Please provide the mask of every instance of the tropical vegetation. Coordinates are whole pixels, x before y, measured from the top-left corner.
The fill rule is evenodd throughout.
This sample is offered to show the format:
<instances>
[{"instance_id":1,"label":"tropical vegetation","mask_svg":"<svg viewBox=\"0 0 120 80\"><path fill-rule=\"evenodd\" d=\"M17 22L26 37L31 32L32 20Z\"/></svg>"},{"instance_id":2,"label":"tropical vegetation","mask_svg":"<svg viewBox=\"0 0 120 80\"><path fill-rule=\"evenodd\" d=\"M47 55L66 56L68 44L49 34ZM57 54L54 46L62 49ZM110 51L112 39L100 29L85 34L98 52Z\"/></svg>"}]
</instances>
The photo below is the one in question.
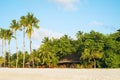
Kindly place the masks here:
<instances>
[{"instance_id":1,"label":"tropical vegetation","mask_svg":"<svg viewBox=\"0 0 120 80\"><path fill-rule=\"evenodd\" d=\"M76 34L76 39L74 39L67 35L65 35L59 38L53 38L45 37L42 41L42 43L38 49L32 49L32 41L31 37L34 31L34 28L39 28L39 24L38 26L39 21L32 13L28 13L26 16L22 16L19 21L13 20L12 21L10 27L10 29L6 29L0 28L0 38L2 41L2 50L1 54L3 54L4 55L0 57L0 66L5 67L24 67L22 68L29 67L37 68L44 67L60 67L60 65L59 64L62 59L72 54L76 54L79 59L77 63L72 63L69 67L80 68L120 68L120 29L113 33L107 35L93 30L87 33L80 31L79 30ZM19 51L16 33L17 33L18 30L22 30L23 38L23 51ZM10 47L10 43L13 37L14 40L15 38L16 44L16 53L11 53ZM25 37L28 37L30 41L30 51L25 50L26 45L25 44ZM8 45L9 47L7 51L6 44L7 46L6 42L8 42ZM68 66L67 62L66 64L65 62L64 67L68 67ZM26 33L29 36L25 36ZM75 57L70 57L73 58L77 58Z\"/></svg>"}]
</instances>

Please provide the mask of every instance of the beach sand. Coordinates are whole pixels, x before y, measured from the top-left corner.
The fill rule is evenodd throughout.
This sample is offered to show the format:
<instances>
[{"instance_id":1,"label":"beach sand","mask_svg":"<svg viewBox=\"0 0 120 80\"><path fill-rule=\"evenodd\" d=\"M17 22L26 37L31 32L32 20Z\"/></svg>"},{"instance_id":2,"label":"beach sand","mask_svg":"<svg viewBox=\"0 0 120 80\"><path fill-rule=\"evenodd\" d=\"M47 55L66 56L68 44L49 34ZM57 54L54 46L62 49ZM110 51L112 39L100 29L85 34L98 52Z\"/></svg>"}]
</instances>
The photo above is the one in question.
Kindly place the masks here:
<instances>
[{"instance_id":1,"label":"beach sand","mask_svg":"<svg viewBox=\"0 0 120 80\"><path fill-rule=\"evenodd\" d=\"M42 68L38 69L34 68L0 68L0 80L120 80L120 69L70 69L68 68L69 69L54 68L56 69L52 68Z\"/></svg>"}]
</instances>

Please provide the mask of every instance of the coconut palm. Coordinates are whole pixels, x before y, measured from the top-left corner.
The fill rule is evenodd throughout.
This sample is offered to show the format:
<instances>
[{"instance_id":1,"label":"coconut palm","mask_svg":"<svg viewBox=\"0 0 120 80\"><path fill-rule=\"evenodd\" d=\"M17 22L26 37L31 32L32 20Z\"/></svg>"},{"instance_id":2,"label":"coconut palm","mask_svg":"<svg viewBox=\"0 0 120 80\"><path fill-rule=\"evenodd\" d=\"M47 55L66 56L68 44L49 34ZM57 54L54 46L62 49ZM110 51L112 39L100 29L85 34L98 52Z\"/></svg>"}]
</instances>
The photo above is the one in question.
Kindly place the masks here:
<instances>
[{"instance_id":1,"label":"coconut palm","mask_svg":"<svg viewBox=\"0 0 120 80\"><path fill-rule=\"evenodd\" d=\"M25 59L25 32L27 25L28 27L26 16L22 16L20 19L20 24L22 28L23 32L23 67L24 69Z\"/></svg>"},{"instance_id":2,"label":"coconut palm","mask_svg":"<svg viewBox=\"0 0 120 80\"><path fill-rule=\"evenodd\" d=\"M1 49L2 53L1 51L2 55L4 54L3 49L3 30L4 29L0 28L0 38L2 41L2 51Z\"/></svg>"},{"instance_id":3,"label":"coconut palm","mask_svg":"<svg viewBox=\"0 0 120 80\"><path fill-rule=\"evenodd\" d=\"M16 38L16 34L17 30L20 30L20 26L18 22L16 20L12 20L10 28L13 30L15 36ZM16 69L18 66L18 49L17 38L16 39L16 53L17 57L16 62Z\"/></svg>"},{"instance_id":4,"label":"coconut palm","mask_svg":"<svg viewBox=\"0 0 120 80\"><path fill-rule=\"evenodd\" d=\"M6 41L7 37L6 30L2 28L1 27L0 33L1 35L0 36L2 40L2 49L4 60L4 68L6 65Z\"/></svg>"},{"instance_id":5,"label":"coconut palm","mask_svg":"<svg viewBox=\"0 0 120 80\"><path fill-rule=\"evenodd\" d=\"M2 28L0 28L0 38L2 42L2 47L3 45L3 42L2 33L1 29L2 31ZM2 48L1 52L2 51L1 53L3 53L3 47Z\"/></svg>"},{"instance_id":6,"label":"coconut palm","mask_svg":"<svg viewBox=\"0 0 120 80\"><path fill-rule=\"evenodd\" d=\"M6 31L7 35L8 45L9 48L8 53L8 67L10 67L10 52L11 54L10 47L10 43L12 38L16 38L13 36L13 32L9 29Z\"/></svg>"},{"instance_id":7,"label":"coconut palm","mask_svg":"<svg viewBox=\"0 0 120 80\"><path fill-rule=\"evenodd\" d=\"M34 31L33 27L38 29L39 28L38 24L39 20L35 17L34 16L33 14L29 13L28 13L26 17L27 17L28 25L26 31L27 34L29 38L30 42L30 53L32 53L32 34ZM34 60L32 60L33 68L34 66Z\"/></svg>"},{"instance_id":8,"label":"coconut palm","mask_svg":"<svg viewBox=\"0 0 120 80\"><path fill-rule=\"evenodd\" d=\"M78 31L76 34L77 39L82 39L83 33L82 31Z\"/></svg>"}]
</instances>

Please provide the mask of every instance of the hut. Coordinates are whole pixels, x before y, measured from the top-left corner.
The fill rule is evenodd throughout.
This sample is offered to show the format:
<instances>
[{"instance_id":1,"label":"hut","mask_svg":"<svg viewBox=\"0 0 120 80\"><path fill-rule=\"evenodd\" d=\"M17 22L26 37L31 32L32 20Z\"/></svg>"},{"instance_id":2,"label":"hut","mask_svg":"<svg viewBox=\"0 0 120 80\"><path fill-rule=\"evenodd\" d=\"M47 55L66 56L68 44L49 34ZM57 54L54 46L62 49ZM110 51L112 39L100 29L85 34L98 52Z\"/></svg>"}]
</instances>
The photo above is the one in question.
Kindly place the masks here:
<instances>
[{"instance_id":1,"label":"hut","mask_svg":"<svg viewBox=\"0 0 120 80\"><path fill-rule=\"evenodd\" d=\"M58 66L64 68L75 68L75 64L80 64L80 55L75 53L68 55L64 57L61 59L60 60L58 63Z\"/></svg>"}]
</instances>

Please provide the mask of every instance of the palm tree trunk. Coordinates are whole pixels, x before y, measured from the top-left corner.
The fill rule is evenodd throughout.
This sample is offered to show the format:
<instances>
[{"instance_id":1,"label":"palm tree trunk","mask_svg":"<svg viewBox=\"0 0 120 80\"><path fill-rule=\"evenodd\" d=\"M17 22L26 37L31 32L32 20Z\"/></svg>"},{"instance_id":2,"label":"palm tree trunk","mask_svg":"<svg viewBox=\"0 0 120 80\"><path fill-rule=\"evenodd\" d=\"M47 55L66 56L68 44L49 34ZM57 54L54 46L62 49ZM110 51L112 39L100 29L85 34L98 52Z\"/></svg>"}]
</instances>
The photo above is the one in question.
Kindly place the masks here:
<instances>
[{"instance_id":1,"label":"palm tree trunk","mask_svg":"<svg viewBox=\"0 0 120 80\"><path fill-rule=\"evenodd\" d=\"M23 69L25 66L25 26L23 29Z\"/></svg>"},{"instance_id":2,"label":"palm tree trunk","mask_svg":"<svg viewBox=\"0 0 120 80\"><path fill-rule=\"evenodd\" d=\"M4 68L5 66L5 43L3 38L3 47L2 51L3 49L3 53L4 63Z\"/></svg>"},{"instance_id":3,"label":"palm tree trunk","mask_svg":"<svg viewBox=\"0 0 120 80\"><path fill-rule=\"evenodd\" d=\"M30 36L30 52L32 55L32 40ZM34 63L33 54L32 56L32 65L34 69Z\"/></svg>"},{"instance_id":4,"label":"palm tree trunk","mask_svg":"<svg viewBox=\"0 0 120 80\"><path fill-rule=\"evenodd\" d=\"M3 49L4 45L3 46L4 43L3 38L2 40L2 57L4 54L4 47Z\"/></svg>"},{"instance_id":5,"label":"palm tree trunk","mask_svg":"<svg viewBox=\"0 0 120 80\"><path fill-rule=\"evenodd\" d=\"M6 67L6 41L4 39L4 45L3 43L4 47L4 67Z\"/></svg>"},{"instance_id":6,"label":"palm tree trunk","mask_svg":"<svg viewBox=\"0 0 120 80\"><path fill-rule=\"evenodd\" d=\"M32 41L30 36L30 53L32 53Z\"/></svg>"},{"instance_id":7,"label":"palm tree trunk","mask_svg":"<svg viewBox=\"0 0 120 80\"><path fill-rule=\"evenodd\" d=\"M18 66L18 49L17 38L16 39L16 53L17 57L16 62L16 69ZM16 30L15 32L15 38L16 36Z\"/></svg>"},{"instance_id":8,"label":"palm tree trunk","mask_svg":"<svg viewBox=\"0 0 120 80\"><path fill-rule=\"evenodd\" d=\"M9 46L8 58L8 67L10 67L10 42L8 46Z\"/></svg>"},{"instance_id":9,"label":"palm tree trunk","mask_svg":"<svg viewBox=\"0 0 120 80\"><path fill-rule=\"evenodd\" d=\"M96 60L94 58L94 68L96 68Z\"/></svg>"}]
</instances>

